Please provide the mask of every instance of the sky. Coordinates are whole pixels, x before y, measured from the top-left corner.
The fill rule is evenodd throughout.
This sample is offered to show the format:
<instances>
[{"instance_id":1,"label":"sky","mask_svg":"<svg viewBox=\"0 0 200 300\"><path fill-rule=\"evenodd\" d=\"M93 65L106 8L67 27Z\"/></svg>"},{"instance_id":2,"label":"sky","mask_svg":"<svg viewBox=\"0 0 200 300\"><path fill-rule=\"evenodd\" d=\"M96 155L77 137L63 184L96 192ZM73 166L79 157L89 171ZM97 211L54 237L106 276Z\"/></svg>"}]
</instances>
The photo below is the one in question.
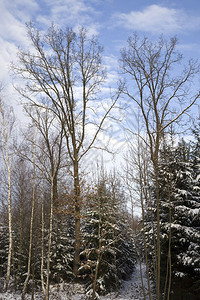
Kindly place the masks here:
<instances>
[{"instance_id":1,"label":"sky","mask_svg":"<svg viewBox=\"0 0 200 300\"><path fill-rule=\"evenodd\" d=\"M0 0L0 82L8 89L8 96L6 100L11 103L17 100L18 96L12 86L13 78L9 70L11 62L17 63L17 55L18 47L23 48L29 48L29 42L27 37L25 24L31 21L42 31L47 29L52 23L62 27L72 27L75 31L80 26L85 26L88 30L89 34L96 35L100 43L104 48L104 61L106 65L110 82L116 82L118 78L117 71L120 54L120 50L124 47L129 36L136 32L140 36L145 36L155 39L162 34L165 38L176 36L178 39L178 47L186 59L191 58L198 59L200 55L200 1L194 0L114 0L11 0Z\"/></svg>"},{"instance_id":2,"label":"sky","mask_svg":"<svg viewBox=\"0 0 200 300\"><path fill-rule=\"evenodd\" d=\"M22 116L20 108L16 104L18 96L12 85L14 80L9 71L11 61L17 63L17 55L18 47L23 48L29 48L29 42L27 37L25 24L31 21L41 30L44 31L53 23L61 27L72 27L75 31L81 26L86 27L90 35L96 35L100 43L104 48L104 61L106 65L110 82L116 82L118 78L117 70L120 51L126 44L128 37L135 33L142 37L146 36L156 40L162 33L165 38L177 36L178 40L178 48L183 54L186 59L190 58L199 59L200 55L200 1L196 0L108 0L14 0L0 0L0 81L7 90L6 102L15 106L15 112ZM123 136L120 141L118 130L114 129L116 135L112 137L112 145L114 149L117 144L118 150L124 149L124 145ZM118 157L113 159L118 161Z\"/></svg>"},{"instance_id":3,"label":"sky","mask_svg":"<svg viewBox=\"0 0 200 300\"><path fill-rule=\"evenodd\" d=\"M186 59L191 58L198 59L200 55L200 1L194 0L136 0L29 0L0 0L0 82L7 88L8 94L6 101L15 105L18 96L12 86L14 80L9 70L11 62L17 63L17 55L18 47L23 48L29 48L29 42L27 38L26 27L26 23L32 21L40 30L44 31L53 23L62 27L71 27L76 31L81 26L86 27L90 35L96 35L100 43L104 48L104 62L107 68L110 83L116 82L118 78L117 70L118 66L118 60L120 56L120 50L124 47L129 36L136 32L141 38L145 35L153 39L157 39L162 33L165 38L177 36L178 40L178 47ZM16 107L17 113L20 113L20 109Z\"/></svg>"},{"instance_id":4,"label":"sky","mask_svg":"<svg viewBox=\"0 0 200 300\"><path fill-rule=\"evenodd\" d=\"M178 46L186 57L198 58L200 55L200 2L196 0L161 0L157 1L147 0L66 0L15 0L11 1L5 0L0 0L0 62L1 68L0 75L0 79L4 84L8 84L11 79L8 71L10 62L16 60L17 47L27 47L28 44L27 39L25 22L33 21L40 30L45 30L53 22L61 27L70 26L75 30L80 26L84 25L88 29L89 33L97 35L99 41L104 47L104 54L111 66L116 63L119 56L120 50L126 43L127 39L134 31L143 36L146 35L154 39L162 33L165 37L173 36L177 36L179 41Z\"/></svg>"}]
</instances>

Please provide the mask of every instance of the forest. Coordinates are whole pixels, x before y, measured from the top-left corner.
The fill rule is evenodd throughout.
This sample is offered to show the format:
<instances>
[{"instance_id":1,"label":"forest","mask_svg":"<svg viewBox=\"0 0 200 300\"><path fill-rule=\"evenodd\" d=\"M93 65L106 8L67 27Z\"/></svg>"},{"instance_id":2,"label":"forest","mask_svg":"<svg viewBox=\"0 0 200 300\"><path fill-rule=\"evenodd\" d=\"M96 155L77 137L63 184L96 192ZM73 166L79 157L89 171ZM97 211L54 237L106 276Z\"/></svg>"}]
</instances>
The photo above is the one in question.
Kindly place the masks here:
<instances>
[{"instance_id":1,"label":"forest","mask_svg":"<svg viewBox=\"0 0 200 300\"><path fill-rule=\"evenodd\" d=\"M2 84L0 92L0 244L0 296L18 293L20 299L38 299L35 294L40 293L40 299L57 299L50 294L54 286L59 294L60 286L79 284L83 290L82 299L98 299L111 293L118 294L123 282L129 281L137 266L140 270L142 299L147 300L198 300L200 292L200 123L198 115L200 93L198 89L199 63L193 60L186 61L177 48L177 39L173 37L166 39L162 36L156 41L134 34L128 38L126 46L121 49L119 56L119 81L106 85L108 75L103 58L103 48L95 37L89 36L85 28L81 28L78 33L69 28L62 30L53 25L45 32L41 31L31 23L26 26L30 44L28 49L18 49L18 63L11 64L11 71L26 119L25 125L20 129L14 107L10 105ZM97 159L98 150L109 157L117 155L115 151L121 134L124 134L124 143L120 150L123 154L123 164L106 164L103 158ZM110 147L113 137L115 141L114 147ZM111 128L118 128L113 134ZM142 270L145 266L145 276Z\"/></svg>"}]
</instances>

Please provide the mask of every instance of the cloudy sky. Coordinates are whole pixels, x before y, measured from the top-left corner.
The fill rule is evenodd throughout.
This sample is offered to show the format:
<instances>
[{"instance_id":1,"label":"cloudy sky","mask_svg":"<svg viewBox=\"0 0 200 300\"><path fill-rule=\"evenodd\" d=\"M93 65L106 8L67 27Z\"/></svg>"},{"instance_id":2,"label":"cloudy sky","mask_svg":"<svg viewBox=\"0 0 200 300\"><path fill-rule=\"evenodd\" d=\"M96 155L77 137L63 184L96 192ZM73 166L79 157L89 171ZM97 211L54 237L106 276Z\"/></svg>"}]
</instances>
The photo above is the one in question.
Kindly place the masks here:
<instances>
[{"instance_id":1,"label":"cloudy sky","mask_svg":"<svg viewBox=\"0 0 200 300\"><path fill-rule=\"evenodd\" d=\"M177 36L179 40L179 46L186 57L191 57L198 58L200 55L200 2L196 0L160 0L158 1L146 0L66 0L0 0L0 63L1 67L0 76L0 80L6 84L10 79L8 72L10 61L15 61L17 47L22 47L27 46L26 31L25 23L31 20L43 31L53 22L61 26L69 26L75 29L80 25L86 26L91 34L96 34L100 42L104 47L106 56L112 64L119 55L120 48L125 44L128 37L132 32L136 32L150 36L154 38L162 33L165 36Z\"/></svg>"},{"instance_id":2,"label":"cloudy sky","mask_svg":"<svg viewBox=\"0 0 200 300\"><path fill-rule=\"evenodd\" d=\"M186 58L200 58L200 2L196 0L118 0L11 0L0 0L0 81L12 91L11 97L7 97L8 101L12 101L9 99L17 99L17 95L12 96L15 92L12 90L11 77L9 73L9 66L11 62L16 62L16 55L18 47L27 47L28 44L25 24L32 20L40 30L44 30L48 28L52 22L62 27L69 26L76 30L79 26L83 25L88 28L89 33L97 35L100 42L104 47L104 59L108 69L110 81L117 81L117 71L116 73L117 62L120 55L120 49L126 45L127 38L135 31L142 36L146 35L155 40L161 33L166 37L177 36L179 41L178 47Z\"/></svg>"},{"instance_id":3,"label":"cloudy sky","mask_svg":"<svg viewBox=\"0 0 200 300\"><path fill-rule=\"evenodd\" d=\"M104 60L108 68L110 81L117 81L117 75L116 69L121 47L126 45L127 38L134 32L142 36L146 35L155 40L161 33L166 37L177 36L179 42L178 47L186 58L200 58L200 1L196 0L109 0L6 0L0 0L0 80L4 86L8 87L7 101L12 101L18 97L11 85L12 80L9 74L9 66L11 61L16 62L16 55L18 47L27 47L28 43L26 33L26 22L33 21L40 30L44 30L51 25L52 22L62 27L69 26L76 30L81 25L87 27L90 34L95 34L104 48ZM119 143L119 135L117 132L117 139L112 141L113 149L117 143L121 147L119 150L124 148L123 137L121 143ZM18 112L20 115L20 108Z\"/></svg>"}]
</instances>

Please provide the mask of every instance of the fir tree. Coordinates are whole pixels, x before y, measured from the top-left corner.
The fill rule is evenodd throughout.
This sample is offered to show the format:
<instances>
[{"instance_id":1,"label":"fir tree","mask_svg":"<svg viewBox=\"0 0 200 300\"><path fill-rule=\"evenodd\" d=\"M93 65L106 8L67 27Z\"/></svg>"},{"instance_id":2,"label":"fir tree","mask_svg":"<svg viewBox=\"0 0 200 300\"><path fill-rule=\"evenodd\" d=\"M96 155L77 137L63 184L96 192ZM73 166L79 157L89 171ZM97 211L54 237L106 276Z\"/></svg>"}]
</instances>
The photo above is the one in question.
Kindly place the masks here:
<instances>
[{"instance_id":1,"label":"fir tree","mask_svg":"<svg viewBox=\"0 0 200 300\"><path fill-rule=\"evenodd\" d=\"M58 283L64 281L68 281L73 278L73 268L74 246L74 220L73 216L67 215L61 215L55 214L53 222L52 242L51 251L51 272L50 281Z\"/></svg>"},{"instance_id":2,"label":"fir tree","mask_svg":"<svg viewBox=\"0 0 200 300\"><path fill-rule=\"evenodd\" d=\"M191 150L189 145L182 141L174 151L169 146L161 156L161 162L159 170L160 202L160 212L161 230L160 234L161 244L161 282L163 289L167 294L167 284L171 291L171 299L198 299L199 295L200 255L200 200L199 196L200 184L199 177L197 171L198 169L193 162ZM149 236L153 241L153 234L151 229ZM152 257L153 250L151 246L150 255ZM164 297L168 296L165 293Z\"/></svg>"},{"instance_id":3,"label":"fir tree","mask_svg":"<svg viewBox=\"0 0 200 300\"><path fill-rule=\"evenodd\" d=\"M117 290L121 279L126 279L133 271L136 259L135 250L131 233L129 229L130 227L125 220L127 216L120 206L120 202L119 191L113 192L104 179L98 184L96 193L91 196L89 202L91 207L87 210L84 227L84 235L81 256L82 265L79 270L79 273L88 280L88 295L94 295L94 291L98 294L104 294L112 290Z\"/></svg>"},{"instance_id":4,"label":"fir tree","mask_svg":"<svg viewBox=\"0 0 200 300\"><path fill-rule=\"evenodd\" d=\"M5 276L6 275L7 265L7 261L8 245L9 241L8 230L7 226L0 224L0 278Z\"/></svg>"}]
</instances>

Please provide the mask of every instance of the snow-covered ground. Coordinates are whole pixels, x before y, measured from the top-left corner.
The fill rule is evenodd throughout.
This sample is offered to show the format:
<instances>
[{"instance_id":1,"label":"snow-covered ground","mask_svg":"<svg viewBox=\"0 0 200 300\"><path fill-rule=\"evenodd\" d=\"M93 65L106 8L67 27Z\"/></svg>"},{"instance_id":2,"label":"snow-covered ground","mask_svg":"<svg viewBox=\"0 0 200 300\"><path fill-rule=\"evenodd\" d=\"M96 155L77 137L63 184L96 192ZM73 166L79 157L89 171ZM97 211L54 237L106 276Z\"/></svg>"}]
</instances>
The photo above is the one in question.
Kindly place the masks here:
<instances>
[{"instance_id":1,"label":"snow-covered ground","mask_svg":"<svg viewBox=\"0 0 200 300\"><path fill-rule=\"evenodd\" d=\"M123 281L122 285L118 293L111 293L105 296L101 296L99 300L143 300L144 298L142 288L140 272L140 268L137 264L135 269L129 281ZM57 285L51 286L50 293L50 300L85 300L86 298L84 288L79 284L60 284L59 287ZM21 293L0 293L0 300L21 300ZM145 267L146 266L142 265L142 269L144 285L147 294L147 280L145 274ZM41 293L35 293L34 300L42 300L42 296ZM26 300L31 300L31 295L26 294Z\"/></svg>"},{"instance_id":2,"label":"snow-covered ground","mask_svg":"<svg viewBox=\"0 0 200 300\"><path fill-rule=\"evenodd\" d=\"M143 294L141 280L140 269L139 264L137 264L135 270L130 279L131 280L125 281L124 280L118 294L117 295L113 293L109 294L106 296L100 298L100 300L144 300L144 296ZM145 273L145 266L146 265L142 264L143 283L145 290L145 294L147 295L148 290L147 289L147 281Z\"/></svg>"}]
</instances>

